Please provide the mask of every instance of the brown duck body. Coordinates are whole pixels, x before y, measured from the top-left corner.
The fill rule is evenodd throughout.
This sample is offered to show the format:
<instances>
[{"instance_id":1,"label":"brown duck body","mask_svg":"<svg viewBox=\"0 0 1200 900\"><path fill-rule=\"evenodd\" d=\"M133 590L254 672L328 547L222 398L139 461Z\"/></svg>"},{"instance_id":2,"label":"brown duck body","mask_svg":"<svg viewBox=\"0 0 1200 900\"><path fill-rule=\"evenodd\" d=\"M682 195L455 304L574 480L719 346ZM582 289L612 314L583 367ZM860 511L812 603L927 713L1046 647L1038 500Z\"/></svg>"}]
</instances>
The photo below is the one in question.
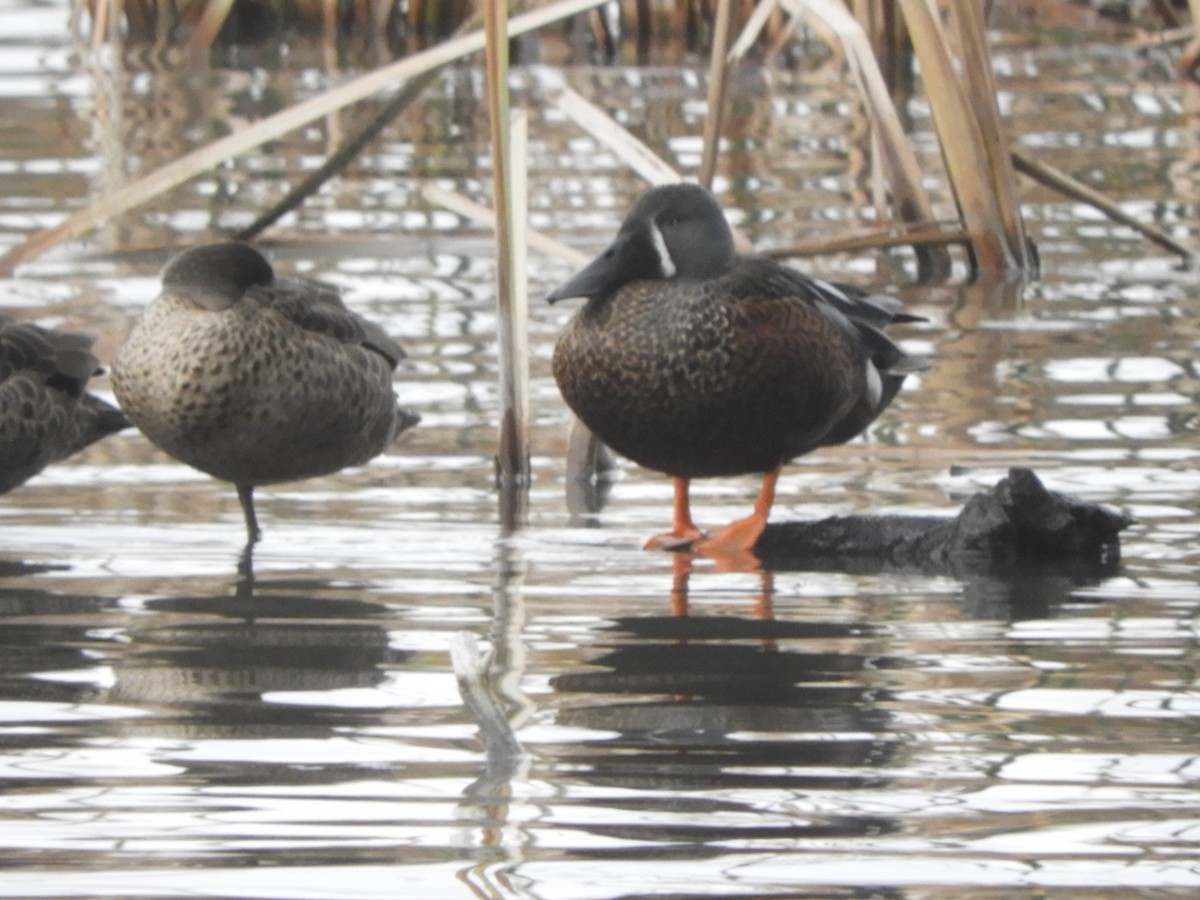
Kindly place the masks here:
<instances>
[{"instance_id":1,"label":"brown duck body","mask_svg":"<svg viewBox=\"0 0 1200 900\"><path fill-rule=\"evenodd\" d=\"M92 337L61 332L0 316L0 494L20 485L52 463L64 459L108 435L130 426L128 420L112 405L85 391L89 379L100 370L97 358L91 353Z\"/></svg>"},{"instance_id":2,"label":"brown duck body","mask_svg":"<svg viewBox=\"0 0 1200 900\"><path fill-rule=\"evenodd\" d=\"M764 473L823 444L840 443L860 433L886 404L880 394L872 398L869 366L879 362L880 350L902 356L890 343L863 341L861 330L822 298L818 284L761 257L740 257L730 273L704 281L637 280L621 287L610 296L590 300L568 324L556 347L552 369L568 406L610 447L645 467L686 478ZM886 376L878 382L886 390Z\"/></svg>"},{"instance_id":3,"label":"brown duck body","mask_svg":"<svg viewBox=\"0 0 1200 900\"><path fill-rule=\"evenodd\" d=\"M890 323L915 319L901 312L898 301L812 278L763 257L737 254L728 224L714 197L697 185L678 184L653 187L638 198L609 247L547 297L550 302L578 296L588 300L560 335L553 358L553 373L568 406L603 443L645 467L668 473L676 479L673 532L652 538L650 546L738 553L751 548L767 522L781 465L820 446L841 443L859 435L894 398L906 375L922 367L881 331ZM765 477L753 513L708 540L690 519L689 484L692 478L758 473Z\"/></svg>"},{"instance_id":4,"label":"brown duck body","mask_svg":"<svg viewBox=\"0 0 1200 900\"><path fill-rule=\"evenodd\" d=\"M404 351L376 325L350 312L335 293L308 283L275 279L267 261L243 244L219 244L190 251L166 269L162 294L148 306L122 345L113 364L113 389L125 413L152 442L176 459L238 486L252 537L257 533L248 496L254 486L320 476L369 461L418 418L398 407L391 376Z\"/></svg>"},{"instance_id":5,"label":"brown duck body","mask_svg":"<svg viewBox=\"0 0 1200 900\"><path fill-rule=\"evenodd\" d=\"M113 365L114 391L124 411L152 442L175 458L213 476L240 485L260 485L324 475L365 462L382 452L396 434L399 422L392 382L392 365L381 354L301 326L271 304L276 296L250 289L241 300L221 312L199 309L182 297L165 293L151 304L125 341Z\"/></svg>"}]
</instances>

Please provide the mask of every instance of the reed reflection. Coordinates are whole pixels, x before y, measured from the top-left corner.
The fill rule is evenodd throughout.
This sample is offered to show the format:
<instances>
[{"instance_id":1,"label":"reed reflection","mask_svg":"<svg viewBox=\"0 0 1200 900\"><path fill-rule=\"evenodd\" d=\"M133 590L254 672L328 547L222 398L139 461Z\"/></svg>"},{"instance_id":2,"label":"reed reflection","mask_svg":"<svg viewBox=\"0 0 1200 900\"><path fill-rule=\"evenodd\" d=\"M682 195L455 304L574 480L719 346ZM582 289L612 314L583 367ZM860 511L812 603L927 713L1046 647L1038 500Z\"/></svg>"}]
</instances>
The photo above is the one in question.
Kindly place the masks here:
<instances>
[{"instance_id":1,"label":"reed reflection","mask_svg":"<svg viewBox=\"0 0 1200 900\"><path fill-rule=\"evenodd\" d=\"M520 822L512 823L513 783L527 778L531 760L515 731L531 717L536 707L520 685L527 668L527 650L524 635L527 619L523 593L526 565L519 541L514 539L524 521L521 513L528 501L527 485L507 482L500 489L501 529L495 548L496 577L493 587L493 615L489 653L481 652L472 634L459 632L451 647L451 657L464 705L477 726L484 753L483 771L464 788L454 816L463 828L462 845L490 847L497 863L516 865L533 839ZM508 893L507 874L473 864L460 872L460 879L481 896L496 896ZM510 839L505 832L515 828L518 834Z\"/></svg>"}]
</instances>

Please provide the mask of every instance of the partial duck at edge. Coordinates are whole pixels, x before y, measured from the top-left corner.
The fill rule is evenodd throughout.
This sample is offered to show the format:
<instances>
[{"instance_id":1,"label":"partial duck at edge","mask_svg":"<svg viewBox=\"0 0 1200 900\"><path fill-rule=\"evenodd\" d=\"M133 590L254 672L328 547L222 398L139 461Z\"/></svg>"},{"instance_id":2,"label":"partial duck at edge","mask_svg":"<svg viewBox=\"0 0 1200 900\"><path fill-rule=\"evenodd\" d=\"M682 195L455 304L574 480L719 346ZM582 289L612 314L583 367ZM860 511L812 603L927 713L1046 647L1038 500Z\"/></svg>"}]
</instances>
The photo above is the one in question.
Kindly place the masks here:
<instances>
[{"instance_id":1,"label":"partial duck at edge","mask_svg":"<svg viewBox=\"0 0 1200 900\"><path fill-rule=\"evenodd\" d=\"M47 466L70 456L109 435L128 427L130 423L118 409L86 390L89 380L103 370L91 349L95 339L88 335L58 331L0 314L0 493L7 492L42 471Z\"/></svg>"}]
</instances>

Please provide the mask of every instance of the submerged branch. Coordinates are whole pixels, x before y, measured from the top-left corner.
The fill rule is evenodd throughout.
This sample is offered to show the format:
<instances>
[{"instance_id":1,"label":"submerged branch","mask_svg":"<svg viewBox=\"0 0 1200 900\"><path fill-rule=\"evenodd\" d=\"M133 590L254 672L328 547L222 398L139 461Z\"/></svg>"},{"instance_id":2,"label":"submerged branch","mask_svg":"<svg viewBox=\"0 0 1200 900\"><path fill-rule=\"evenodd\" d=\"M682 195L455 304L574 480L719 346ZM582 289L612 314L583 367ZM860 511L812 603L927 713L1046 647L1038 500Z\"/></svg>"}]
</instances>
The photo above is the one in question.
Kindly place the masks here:
<instances>
[{"instance_id":1,"label":"submerged branch","mask_svg":"<svg viewBox=\"0 0 1200 900\"><path fill-rule=\"evenodd\" d=\"M450 655L455 675L463 701L478 725L480 738L486 749L489 765L503 770L513 768L526 758L526 754L496 696L487 670L485 654L481 651L474 635L468 632L457 632L450 641Z\"/></svg>"},{"instance_id":2,"label":"submerged branch","mask_svg":"<svg viewBox=\"0 0 1200 900\"><path fill-rule=\"evenodd\" d=\"M771 568L835 569L843 571L918 570L931 574L997 573L1029 571L1043 565L1113 568L1119 558L1119 533L1133 522L1125 515L1046 488L1030 469L1014 468L992 490L973 495L955 518L928 516L843 516L812 522L790 522L769 525L753 550Z\"/></svg>"}]
</instances>

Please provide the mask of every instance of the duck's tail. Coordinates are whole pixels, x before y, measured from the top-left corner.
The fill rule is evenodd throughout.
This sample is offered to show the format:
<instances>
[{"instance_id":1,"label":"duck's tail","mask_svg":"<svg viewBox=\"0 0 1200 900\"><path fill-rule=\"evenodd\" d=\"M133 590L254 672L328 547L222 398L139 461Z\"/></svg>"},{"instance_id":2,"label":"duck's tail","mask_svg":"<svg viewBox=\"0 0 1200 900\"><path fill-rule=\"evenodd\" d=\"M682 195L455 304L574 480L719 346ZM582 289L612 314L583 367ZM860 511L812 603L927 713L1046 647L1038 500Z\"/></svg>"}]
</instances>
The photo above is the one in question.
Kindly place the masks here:
<instances>
[{"instance_id":1,"label":"duck's tail","mask_svg":"<svg viewBox=\"0 0 1200 900\"><path fill-rule=\"evenodd\" d=\"M394 437L398 437L405 432L416 426L421 420L420 414L398 407L396 408L396 425Z\"/></svg>"},{"instance_id":2,"label":"duck's tail","mask_svg":"<svg viewBox=\"0 0 1200 900\"><path fill-rule=\"evenodd\" d=\"M110 435L133 425L121 410L104 400L90 393L85 393L80 399L75 415L75 435L70 453L77 452Z\"/></svg>"}]
</instances>

